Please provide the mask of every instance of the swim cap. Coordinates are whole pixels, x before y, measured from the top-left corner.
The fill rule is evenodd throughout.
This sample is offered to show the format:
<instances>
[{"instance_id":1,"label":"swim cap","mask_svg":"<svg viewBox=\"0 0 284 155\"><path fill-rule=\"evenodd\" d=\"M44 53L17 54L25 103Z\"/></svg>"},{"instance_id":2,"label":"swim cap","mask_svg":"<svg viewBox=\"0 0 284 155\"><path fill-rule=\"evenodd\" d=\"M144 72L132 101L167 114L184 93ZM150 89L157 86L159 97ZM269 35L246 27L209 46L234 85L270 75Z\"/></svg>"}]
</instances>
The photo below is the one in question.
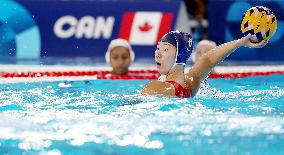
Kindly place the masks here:
<instances>
[{"instance_id":1,"label":"swim cap","mask_svg":"<svg viewBox=\"0 0 284 155\"><path fill-rule=\"evenodd\" d=\"M192 36L188 33L181 32L177 31L171 31L163 36L160 41L163 42L167 42L171 44L177 48L176 59L175 65L178 64L180 64L185 65L187 60L189 59L191 52L192 54L193 47Z\"/></svg>"},{"instance_id":2,"label":"swim cap","mask_svg":"<svg viewBox=\"0 0 284 155\"><path fill-rule=\"evenodd\" d=\"M125 47L129 49L131 61L133 62L135 58L135 55L132 49L130 44L128 43L129 42L123 39L115 39L113 40L112 40L108 47L108 49L105 55L105 59L107 63L110 63L110 51L114 48L118 46L120 46Z\"/></svg>"},{"instance_id":3,"label":"swim cap","mask_svg":"<svg viewBox=\"0 0 284 155\"><path fill-rule=\"evenodd\" d=\"M196 48L191 55L191 59L195 64L196 60L196 49L200 48L199 47L204 45L212 47L212 49L216 47L218 45L213 41L207 40L203 40L201 41L197 44Z\"/></svg>"}]
</instances>

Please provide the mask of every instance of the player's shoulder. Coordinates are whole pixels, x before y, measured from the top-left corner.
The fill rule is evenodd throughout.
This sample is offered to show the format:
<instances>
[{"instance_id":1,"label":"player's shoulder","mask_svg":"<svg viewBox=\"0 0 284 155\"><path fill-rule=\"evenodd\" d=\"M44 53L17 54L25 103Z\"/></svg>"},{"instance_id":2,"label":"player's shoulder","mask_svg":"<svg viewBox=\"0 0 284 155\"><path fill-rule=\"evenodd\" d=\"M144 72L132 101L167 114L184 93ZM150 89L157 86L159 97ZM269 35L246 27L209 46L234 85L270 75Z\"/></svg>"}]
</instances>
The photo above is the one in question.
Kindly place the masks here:
<instances>
[{"instance_id":1,"label":"player's shoulder","mask_svg":"<svg viewBox=\"0 0 284 155\"><path fill-rule=\"evenodd\" d=\"M145 94L161 94L168 95L172 96L172 94L176 93L174 92L174 88L171 84L164 82L162 82L157 80L155 81L151 81L147 84L145 86L142 92Z\"/></svg>"}]
</instances>

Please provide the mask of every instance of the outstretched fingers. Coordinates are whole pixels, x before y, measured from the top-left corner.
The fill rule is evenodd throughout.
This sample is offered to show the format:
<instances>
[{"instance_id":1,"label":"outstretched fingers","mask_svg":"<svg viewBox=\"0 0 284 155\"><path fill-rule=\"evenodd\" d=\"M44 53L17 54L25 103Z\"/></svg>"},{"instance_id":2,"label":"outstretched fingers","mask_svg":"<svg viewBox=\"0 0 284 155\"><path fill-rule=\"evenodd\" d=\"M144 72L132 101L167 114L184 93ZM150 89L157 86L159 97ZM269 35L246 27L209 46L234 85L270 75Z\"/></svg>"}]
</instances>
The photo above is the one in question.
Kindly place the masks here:
<instances>
[{"instance_id":1,"label":"outstretched fingers","mask_svg":"<svg viewBox=\"0 0 284 155\"><path fill-rule=\"evenodd\" d=\"M261 48L265 46L268 42L268 40L262 40L261 42L257 43L253 43L250 41L251 35L251 34L246 35L248 36L243 37L240 39L241 45L246 46L244 47L255 48Z\"/></svg>"},{"instance_id":2,"label":"outstretched fingers","mask_svg":"<svg viewBox=\"0 0 284 155\"><path fill-rule=\"evenodd\" d=\"M250 44L246 47L253 48L261 48L265 46L268 42L267 40L262 40L261 42L257 43L253 43L249 42L248 44Z\"/></svg>"}]
</instances>

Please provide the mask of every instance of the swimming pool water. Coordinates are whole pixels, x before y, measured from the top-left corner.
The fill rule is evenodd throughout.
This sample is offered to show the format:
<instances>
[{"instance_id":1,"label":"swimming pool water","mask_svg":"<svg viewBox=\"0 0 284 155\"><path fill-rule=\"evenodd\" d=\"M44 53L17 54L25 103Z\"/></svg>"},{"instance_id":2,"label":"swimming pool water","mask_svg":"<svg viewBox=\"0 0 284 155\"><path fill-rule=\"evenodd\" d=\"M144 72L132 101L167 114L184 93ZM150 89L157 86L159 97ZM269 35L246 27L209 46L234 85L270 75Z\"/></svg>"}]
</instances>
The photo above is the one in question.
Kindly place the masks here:
<instances>
[{"instance_id":1,"label":"swimming pool water","mask_svg":"<svg viewBox=\"0 0 284 155\"><path fill-rule=\"evenodd\" d=\"M196 97L187 99L147 96L140 96L137 92L149 81L145 80L117 80L69 81L22 83L9 83L0 85L0 154L112 154L237 154L284 154L284 75L274 75L272 76L261 76L237 79L209 79L209 86L205 86Z\"/></svg>"}]
</instances>

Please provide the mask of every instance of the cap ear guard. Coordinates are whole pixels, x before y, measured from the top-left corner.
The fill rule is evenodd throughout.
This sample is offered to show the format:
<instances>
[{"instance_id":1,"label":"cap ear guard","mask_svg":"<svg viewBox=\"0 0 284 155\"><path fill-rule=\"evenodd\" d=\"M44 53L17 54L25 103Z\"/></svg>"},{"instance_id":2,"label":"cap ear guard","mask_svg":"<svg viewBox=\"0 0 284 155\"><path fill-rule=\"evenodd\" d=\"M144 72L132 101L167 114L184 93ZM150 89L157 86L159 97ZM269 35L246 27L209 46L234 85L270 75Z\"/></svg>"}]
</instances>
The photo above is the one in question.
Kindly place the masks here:
<instances>
[{"instance_id":1,"label":"cap ear guard","mask_svg":"<svg viewBox=\"0 0 284 155\"><path fill-rule=\"evenodd\" d=\"M179 51L176 57L176 64L180 64L185 65L190 56L190 53L187 51L189 51L187 47L183 47L182 49L179 49Z\"/></svg>"},{"instance_id":2,"label":"cap ear guard","mask_svg":"<svg viewBox=\"0 0 284 155\"><path fill-rule=\"evenodd\" d=\"M177 33L174 34L174 35L177 41L177 49L176 64L180 64L185 65L187 60L189 59L191 52L192 54L193 47L192 38L190 34L189 33L179 32Z\"/></svg>"}]
</instances>

